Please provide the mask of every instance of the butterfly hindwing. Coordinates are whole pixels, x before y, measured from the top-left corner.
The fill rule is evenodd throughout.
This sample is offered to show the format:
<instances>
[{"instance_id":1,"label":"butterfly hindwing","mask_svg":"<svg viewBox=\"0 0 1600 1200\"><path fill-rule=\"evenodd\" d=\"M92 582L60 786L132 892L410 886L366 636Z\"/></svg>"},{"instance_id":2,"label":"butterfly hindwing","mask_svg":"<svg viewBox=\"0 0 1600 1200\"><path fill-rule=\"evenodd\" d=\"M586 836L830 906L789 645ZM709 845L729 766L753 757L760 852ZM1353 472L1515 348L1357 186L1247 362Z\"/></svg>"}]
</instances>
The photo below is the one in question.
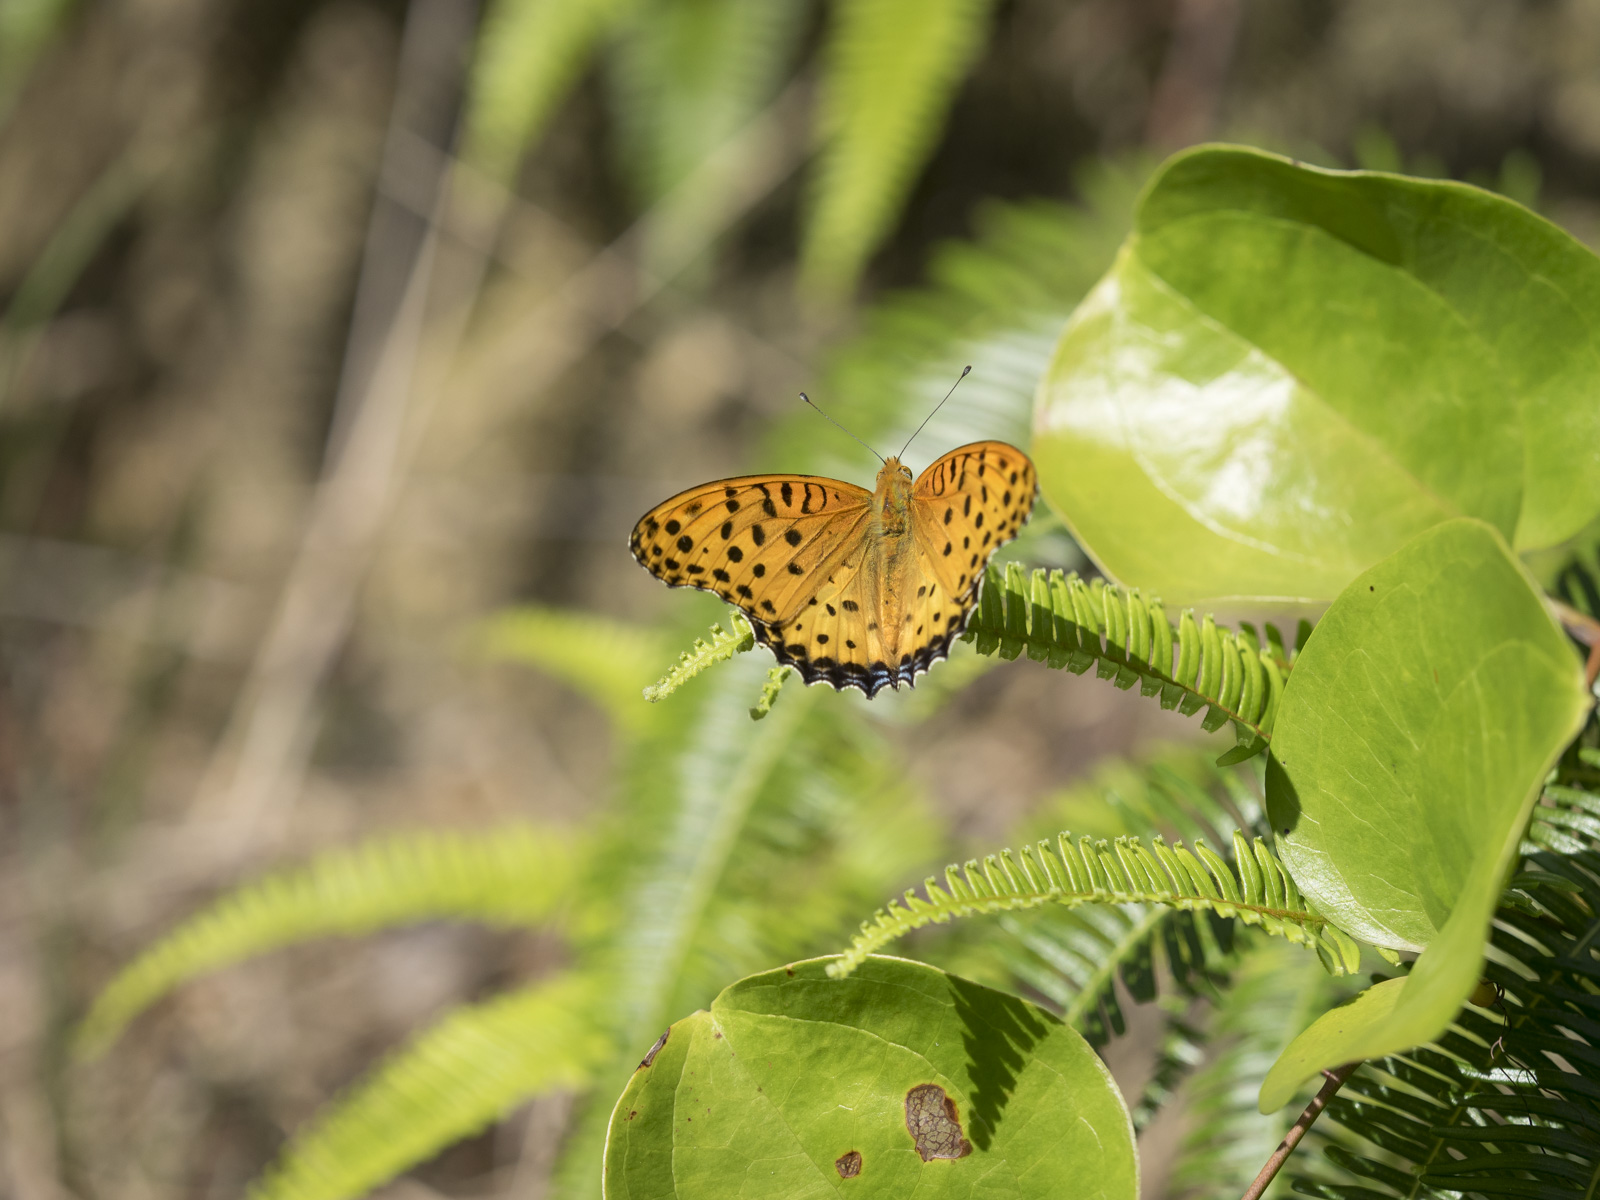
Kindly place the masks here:
<instances>
[{"instance_id":1,"label":"butterfly hindwing","mask_svg":"<svg viewBox=\"0 0 1600 1200\"><path fill-rule=\"evenodd\" d=\"M976 589L988 560L997 548L1014 538L1031 513L1037 494L1036 472L1029 458L1010 444L986 440L963 446L941 457L924 470L914 483L912 505L913 526L928 555L931 569L947 595L956 598L964 616L976 599Z\"/></svg>"},{"instance_id":2,"label":"butterfly hindwing","mask_svg":"<svg viewBox=\"0 0 1600 1200\"><path fill-rule=\"evenodd\" d=\"M666 584L710 590L763 624L793 620L825 581L825 573L840 563L845 549L863 538L872 495L860 487L820 476L765 475L727 479L687 490L651 510L636 524L629 544L637 560Z\"/></svg>"},{"instance_id":3,"label":"butterfly hindwing","mask_svg":"<svg viewBox=\"0 0 1600 1200\"><path fill-rule=\"evenodd\" d=\"M819 603L772 641L767 641L781 661L797 667L807 683L822 679L838 689L857 687L872 699L884 686L913 686L916 675L930 670L933 663L947 657L951 641L963 625L964 611L946 596L922 551L919 564L900 609L903 627L892 640L878 622L886 617L889 606L874 598L871 569L860 572L837 597L819 596ZM892 641L897 645L892 653L884 648ZM891 581L877 580L880 589Z\"/></svg>"},{"instance_id":4,"label":"butterfly hindwing","mask_svg":"<svg viewBox=\"0 0 1600 1200\"><path fill-rule=\"evenodd\" d=\"M870 696L891 682L891 672L883 654L871 592L869 573L874 565L848 555L795 615L785 621L755 625L757 639L770 648L780 663L794 667L806 684L823 681L838 689L856 687ZM864 537L858 548L864 555L867 549Z\"/></svg>"}]
</instances>

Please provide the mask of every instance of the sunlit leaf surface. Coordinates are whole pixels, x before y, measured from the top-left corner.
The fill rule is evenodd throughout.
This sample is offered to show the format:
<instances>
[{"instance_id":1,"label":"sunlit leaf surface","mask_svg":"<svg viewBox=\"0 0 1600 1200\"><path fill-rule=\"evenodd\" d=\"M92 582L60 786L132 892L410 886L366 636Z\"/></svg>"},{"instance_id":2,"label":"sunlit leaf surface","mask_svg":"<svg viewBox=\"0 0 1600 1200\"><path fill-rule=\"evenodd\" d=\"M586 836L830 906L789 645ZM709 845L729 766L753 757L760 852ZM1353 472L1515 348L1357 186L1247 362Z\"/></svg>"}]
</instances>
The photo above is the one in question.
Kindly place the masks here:
<instances>
[{"instance_id":1,"label":"sunlit leaf surface","mask_svg":"<svg viewBox=\"0 0 1600 1200\"><path fill-rule=\"evenodd\" d=\"M845 981L826 978L822 959L751 977L725 990L710 1009L681 1020L632 1079L614 1111L605 1164L606 1196L833 1196L848 1186L874 1196L948 1196L1129 1198L1138 1194L1132 1128L1120 1096L1098 1057L1076 1032L1031 1004L920 964L876 957Z\"/></svg>"},{"instance_id":2,"label":"sunlit leaf surface","mask_svg":"<svg viewBox=\"0 0 1600 1200\"><path fill-rule=\"evenodd\" d=\"M1600 509L1600 407L1591 399L1600 327L1600 260L1564 232L1508 200L1465 185L1363 172L1327 172L1243 148L1209 147L1172 159L1148 188L1119 261L1067 326L1038 396L1034 453L1046 498L1062 512L1089 552L1120 581L1159 592L1168 602L1227 597L1327 602L1355 575L1433 524L1458 516L1482 518L1522 551L1547 546L1576 534Z\"/></svg>"}]
</instances>

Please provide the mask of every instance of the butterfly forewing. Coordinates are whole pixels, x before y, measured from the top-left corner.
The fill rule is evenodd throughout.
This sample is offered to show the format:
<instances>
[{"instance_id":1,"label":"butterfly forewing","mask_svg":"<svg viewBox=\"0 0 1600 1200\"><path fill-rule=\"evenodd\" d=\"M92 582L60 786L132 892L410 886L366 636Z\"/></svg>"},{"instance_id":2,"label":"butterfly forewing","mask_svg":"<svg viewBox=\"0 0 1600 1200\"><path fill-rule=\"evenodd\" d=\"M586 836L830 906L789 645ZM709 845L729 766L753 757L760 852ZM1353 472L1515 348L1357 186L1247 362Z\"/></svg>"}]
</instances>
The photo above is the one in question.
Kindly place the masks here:
<instances>
[{"instance_id":1,"label":"butterfly forewing","mask_svg":"<svg viewBox=\"0 0 1600 1200\"><path fill-rule=\"evenodd\" d=\"M635 526L629 545L638 561L668 585L693 587L714 592L761 623L790 623L815 595L830 569L836 576L851 547L864 540L872 494L859 487L828 478L792 475L761 475L724 480L684 491L647 513ZM855 554L854 565L859 568L861 555Z\"/></svg>"},{"instance_id":2,"label":"butterfly forewing","mask_svg":"<svg viewBox=\"0 0 1600 1200\"><path fill-rule=\"evenodd\" d=\"M976 598L976 589L988 559L998 547L1012 539L1029 518L1037 493L1036 473L1029 457L1003 441L984 441L963 446L939 458L921 473L913 487L912 516L918 539L927 552L932 571L947 595L956 598L964 615Z\"/></svg>"}]
</instances>

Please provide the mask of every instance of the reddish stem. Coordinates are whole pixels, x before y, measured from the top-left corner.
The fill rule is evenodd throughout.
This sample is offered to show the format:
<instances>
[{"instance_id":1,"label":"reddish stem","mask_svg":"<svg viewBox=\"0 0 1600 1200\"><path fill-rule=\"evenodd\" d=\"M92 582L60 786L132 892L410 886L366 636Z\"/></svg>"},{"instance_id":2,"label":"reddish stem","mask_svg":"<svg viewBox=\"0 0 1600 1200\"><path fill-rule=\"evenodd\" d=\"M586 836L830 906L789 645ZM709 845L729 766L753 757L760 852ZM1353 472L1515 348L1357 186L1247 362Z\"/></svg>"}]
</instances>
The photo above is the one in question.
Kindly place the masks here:
<instances>
[{"instance_id":1,"label":"reddish stem","mask_svg":"<svg viewBox=\"0 0 1600 1200\"><path fill-rule=\"evenodd\" d=\"M1326 1081L1323 1087L1307 1106L1263 1167L1241 1200L1259 1200L1295 1148L1332 1098L1361 1063L1351 1062L1332 1071L1323 1071Z\"/></svg>"},{"instance_id":2,"label":"reddish stem","mask_svg":"<svg viewBox=\"0 0 1600 1200\"><path fill-rule=\"evenodd\" d=\"M1554 599L1548 599L1548 603L1565 630L1576 640L1590 648L1586 663L1585 674L1586 688L1592 691L1596 681L1600 676L1600 622L1582 612Z\"/></svg>"}]
</instances>

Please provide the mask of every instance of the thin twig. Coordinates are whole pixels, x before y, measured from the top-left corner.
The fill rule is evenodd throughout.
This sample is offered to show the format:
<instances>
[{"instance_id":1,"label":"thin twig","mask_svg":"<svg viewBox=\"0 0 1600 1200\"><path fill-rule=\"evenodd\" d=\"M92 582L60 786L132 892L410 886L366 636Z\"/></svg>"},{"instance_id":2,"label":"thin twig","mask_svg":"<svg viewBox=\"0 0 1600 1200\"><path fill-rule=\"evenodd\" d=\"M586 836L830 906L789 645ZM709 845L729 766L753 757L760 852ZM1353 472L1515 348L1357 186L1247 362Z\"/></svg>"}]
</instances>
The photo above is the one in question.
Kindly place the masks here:
<instances>
[{"instance_id":1,"label":"thin twig","mask_svg":"<svg viewBox=\"0 0 1600 1200\"><path fill-rule=\"evenodd\" d=\"M1351 1062L1332 1071L1323 1071L1326 1081L1322 1088L1306 1107L1243 1196L1242 1200L1259 1200L1295 1148L1332 1098L1361 1063Z\"/></svg>"}]
</instances>

